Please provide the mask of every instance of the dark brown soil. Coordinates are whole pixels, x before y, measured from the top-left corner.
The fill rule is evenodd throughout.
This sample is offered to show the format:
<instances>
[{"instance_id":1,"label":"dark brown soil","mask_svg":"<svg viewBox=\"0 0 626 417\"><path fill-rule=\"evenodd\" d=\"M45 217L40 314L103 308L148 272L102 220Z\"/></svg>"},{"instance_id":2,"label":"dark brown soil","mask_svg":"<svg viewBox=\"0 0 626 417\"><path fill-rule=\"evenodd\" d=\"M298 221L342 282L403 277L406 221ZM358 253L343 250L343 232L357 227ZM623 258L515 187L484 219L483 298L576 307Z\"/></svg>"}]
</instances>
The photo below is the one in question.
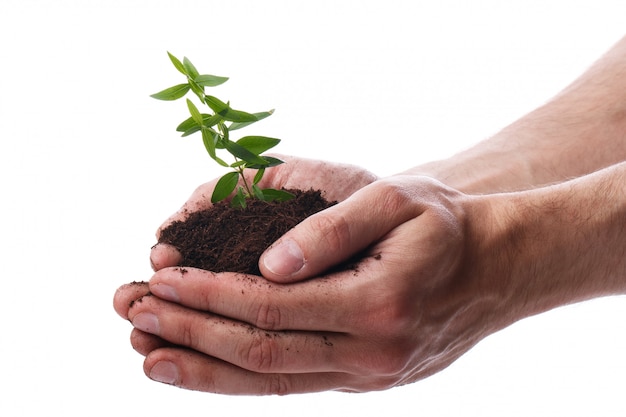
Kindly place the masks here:
<instances>
[{"instance_id":1,"label":"dark brown soil","mask_svg":"<svg viewBox=\"0 0 626 417\"><path fill-rule=\"evenodd\" d=\"M249 200L245 209L231 207L229 203L221 202L204 211L191 213L185 221L176 221L161 232L159 243L166 243L176 247L183 256L179 266L195 267L216 272L238 272L259 275L258 261L261 254L277 239L307 217L336 203L325 200L319 191L288 190L296 195L294 199L284 202L265 202L257 200Z\"/></svg>"}]
</instances>

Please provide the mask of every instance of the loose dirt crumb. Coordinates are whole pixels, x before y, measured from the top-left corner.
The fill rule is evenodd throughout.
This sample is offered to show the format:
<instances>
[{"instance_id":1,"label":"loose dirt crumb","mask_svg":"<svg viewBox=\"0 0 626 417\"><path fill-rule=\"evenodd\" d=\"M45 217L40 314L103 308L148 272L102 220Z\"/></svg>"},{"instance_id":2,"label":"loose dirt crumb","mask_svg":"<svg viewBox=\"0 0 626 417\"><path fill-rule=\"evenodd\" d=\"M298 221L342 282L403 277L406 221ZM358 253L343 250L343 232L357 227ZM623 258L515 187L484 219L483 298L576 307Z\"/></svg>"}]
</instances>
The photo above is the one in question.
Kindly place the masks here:
<instances>
[{"instance_id":1,"label":"loose dirt crumb","mask_svg":"<svg viewBox=\"0 0 626 417\"><path fill-rule=\"evenodd\" d=\"M133 307L135 303L142 303L144 298L150 296L152 296L152 294L153 293L149 292L148 293L135 300L131 300L129 304L129 308L131 308Z\"/></svg>"}]
</instances>

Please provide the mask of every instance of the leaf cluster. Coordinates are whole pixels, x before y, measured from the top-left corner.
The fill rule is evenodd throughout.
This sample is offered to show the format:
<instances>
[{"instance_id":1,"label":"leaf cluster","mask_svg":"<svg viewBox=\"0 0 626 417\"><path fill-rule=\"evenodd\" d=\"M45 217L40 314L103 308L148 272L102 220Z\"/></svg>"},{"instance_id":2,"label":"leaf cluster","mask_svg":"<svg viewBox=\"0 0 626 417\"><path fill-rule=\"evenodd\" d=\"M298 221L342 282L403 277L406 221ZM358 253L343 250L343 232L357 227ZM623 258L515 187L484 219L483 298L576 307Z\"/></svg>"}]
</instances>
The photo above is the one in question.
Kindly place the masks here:
<instances>
[{"instance_id":1,"label":"leaf cluster","mask_svg":"<svg viewBox=\"0 0 626 417\"><path fill-rule=\"evenodd\" d=\"M218 86L227 81L229 77L224 77L200 73L187 57L181 60L168 52L169 59L177 70L186 77L186 82L178 84L151 95L155 99L170 101L177 100L192 92L199 100L206 112L202 112L188 97L186 102L190 117L180 123L176 129L184 137L200 132L206 150L211 158L221 166L233 169L218 180L211 198L212 203L222 201L235 192L231 202L232 206L246 208L246 199L253 198L265 201L281 201L293 198L292 194L283 190L269 189L261 189L258 185L267 169L282 164L282 160L269 156L264 156L263 153L277 145L280 139L263 136L245 136L235 140L231 140L231 132L248 126L272 115L273 110L255 113L250 113L234 109L230 106L230 102L225 102L214 96L206 94L205 88ZM226 151L232 158L233 162L227 162L218 155L218 151ZM251 182L244 175L247 169L257 170Z\"/></svg>"}]
</instances>

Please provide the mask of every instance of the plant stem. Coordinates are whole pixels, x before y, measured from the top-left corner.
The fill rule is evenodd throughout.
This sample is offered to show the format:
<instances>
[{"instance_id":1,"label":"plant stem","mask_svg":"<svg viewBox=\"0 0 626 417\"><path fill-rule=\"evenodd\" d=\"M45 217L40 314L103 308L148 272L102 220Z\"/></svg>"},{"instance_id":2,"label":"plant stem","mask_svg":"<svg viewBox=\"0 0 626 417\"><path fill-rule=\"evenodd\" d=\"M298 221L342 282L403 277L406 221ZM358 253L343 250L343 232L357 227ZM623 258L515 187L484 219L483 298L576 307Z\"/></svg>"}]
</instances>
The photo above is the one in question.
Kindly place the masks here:
<instances>
[{"instance_id":1,"label":"plant stem","mask_svg":"<svg viewBox=\"0 0 626 417\"><path fill-rule=\"evenodd\" d=\"M248 195L248 196L253 197L254 195L244 175L244 170L242 167L238 167L237 170L239 173L240 178L241 178L244 185L244 187Z\"/></svg>"}]
</instances>

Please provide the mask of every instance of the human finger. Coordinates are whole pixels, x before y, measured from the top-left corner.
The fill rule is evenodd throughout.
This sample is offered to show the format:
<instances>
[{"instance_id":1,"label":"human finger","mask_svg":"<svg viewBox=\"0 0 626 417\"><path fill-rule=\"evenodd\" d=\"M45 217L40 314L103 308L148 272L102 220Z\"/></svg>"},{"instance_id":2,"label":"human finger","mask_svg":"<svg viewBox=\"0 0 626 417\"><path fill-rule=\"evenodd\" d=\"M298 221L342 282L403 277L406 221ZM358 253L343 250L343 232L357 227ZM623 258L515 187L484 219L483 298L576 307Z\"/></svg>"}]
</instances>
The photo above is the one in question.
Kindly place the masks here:
<instances>
[{"instance_id":1,"label":"human finger","mask_svg":"<svg viewBox=\"0 0 626 417\"><path fill-rule=\"evenodd\" d=\"M144 356L146 356L151 352L157 349L165 347L170 347L174 346L171 342L166 341L159 337L149 333L144 332L135 328L133 328L131 332L130 339L131 345L135 351Z\"/></svg>"},{"instance_id":2,"label":"human finger","mask_svg":"<svg viewBox=\"0 0 626 417\"><path fill-rule=\"evenodd\" d=\"M164 301L157 297L145 297L141 303L135 303L129 312L129 319L135 328L158 337L172 344L185 347L228 362L242 368L261 373L283 372L292 373L315 372L335 372L358 368L359 364L342 360L350 356L353 346L346 335L328 332L292 332L286 331L280 332L261 329L246 323L209 313L202 312Z\"/></svg>"},{"instance_id":3,"label":"human finger","mask_svg":"<svg viewBox=\"0 0 626 417\"><path fill-rule=\"evenodd\" d=\"M178 250L171 245L164 243L157 243L151 248L150 257L150 262L153 270L157 271L164 268L175 266L179 264L182 258L182 256Z\"/></svg>"},{"instance_id":4,"label":"human finger","mask_svg":"<svg viewBox=\"0 0 626 417\"><path fill-rule=\"evenodd\" d=\"M347 386L354 386L356 377L342 373L305 373L301 374L273 373L256 373L233 365L229 363L191 350L178 348L163 348L151 352L144 361L144 373L153 380L191 390L221 394L238 395L284 395L288 394L318 392L329 390L343 390Z\"/></svg>"},{"instance_id":5,"label":"human finger","mask_svg":"<svg viewBox=\"0 0 626 417\"><path fill-rule=\"evenodd\" d=\"M408 184L409 180L416 181L412 178L393 177L393 180L380 180L365 187L355 193L345 201L307 218L269 247L261 257L259 264L260 270L264 277L276 282L292 282L319 275L331 267L341 264L371 245L397 226L419 215L426 207L416 195L420 190L413 184Z\"/></svg>"},{"instance_id":6,"label":"human finger","mask_svg":"<svg viewBox=\"0 0 626 417\"><path fill-rule=\"evenodd\" d=\"M163 269L155 273L150 281L150 292L162 299L176 303L198 311L209 311L215 314L236 319L266 330L300 330L342 332L354 329L349 311L352 306L351 299L353 292L364 293L370 281L383 272L369 273L367 263L364 259L359 266L361 276L355 276L355 272L351 269L314 280L284 285L273 283L257 276L231 273L215 273L195 268L179 267Z\"/></svg>"},{"instance_id":7,"label":"human finger","mask_svg":"<svg viewBox=\"0 0 626 417\"><path fill-rule=\"evenodd\" d=\"M377 180L377 176L361 167L349 164L296 157L278 154L273 154L273 156L286 162L267 171L258 186L263 187L308 190L308 189L321 190L324 196L329 202L345 200L356 191Z\"/></svg>"},{"instance_id":8,"label":"human finger","mask_svg":"<svg viewBox=\"0 0 626 417\"><path fill-rule=\"evenodd\" d=\"M136 300L140 299L149 293L148 282L131 282L123 285L116 290L113 301L115 311L124 319L128 319L128 310Z\"/></svg>"}]
</instances>

